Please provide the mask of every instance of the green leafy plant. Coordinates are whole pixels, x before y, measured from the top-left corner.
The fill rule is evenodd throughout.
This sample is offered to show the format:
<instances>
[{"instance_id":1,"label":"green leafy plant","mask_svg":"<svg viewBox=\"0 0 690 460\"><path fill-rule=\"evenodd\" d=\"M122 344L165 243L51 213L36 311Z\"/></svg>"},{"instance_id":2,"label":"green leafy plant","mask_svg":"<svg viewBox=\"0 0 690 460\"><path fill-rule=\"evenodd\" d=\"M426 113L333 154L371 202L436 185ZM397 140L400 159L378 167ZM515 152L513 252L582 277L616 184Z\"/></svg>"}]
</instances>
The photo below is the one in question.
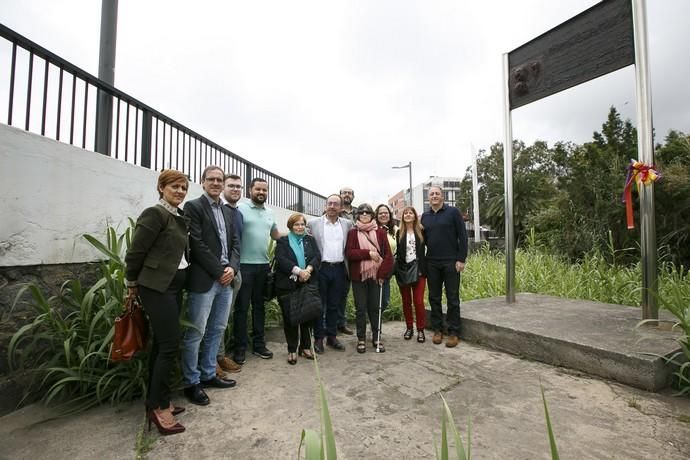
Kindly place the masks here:
<instances>
[{"instance_id":1,"label":"green leafy plant","mask_svg":"<svg viewBox=\"0 0 690 460\"><path fill-rule=\"evenodd\" d=\"M145 391L146 366L144 360L139 359L118 363L109 363L109 353L114 330L113 326L114 320L121 311L126 289L124 283L124 255L130 242L134 222L130 219L128 228L119 236L113 227L107 227L105 243L90 235L84 235L85 239L107 258L100 263L100 278L86 290L78 279L63 283L58 295L46 298L36 285L30 283L18 293L13 306L28 292L29 304L35 313L33 321L19 329L11 338L8 349L8 360L13 370L24 370L33 375L31 389L42 392L42 399L45 404L54 403L62 414L78 412L105 402L114 403L133 399L142 395Z\"/></svg>"},{"instance_id":2,"label":"green leafy plant","mask_svg":"<svg viewBox=\"0 0 690 460\"><path fill-rule=\"evenodd\" d=\"M469 460L471 457L471 421L468 419L467 438L467 449L466 452L462 440L453 418L452 413L443 395L440 395L443 405L442 411L441 434L441 448L436 450L437 459L444 460L449 460L448 432L449 430L454 442L458 460Z\"/></svg>"},{"instance_id":3,"label":"green leafy plant","mask_svg":"<svg viewBox=\"0 0 690 460\"><path fill-rule=\"evenodd\" d=\"M314 365L318 387L318 397L320 408L321 433L307 429L302 429L300 444L298 450L298 458L301 458L302 445L305 449L305 460L333 460L337 459L337 453L335 439L324 386L320 376L318 364L318 359L312 344L311 350L314 357Z\"/></svg>"}]
</instances>

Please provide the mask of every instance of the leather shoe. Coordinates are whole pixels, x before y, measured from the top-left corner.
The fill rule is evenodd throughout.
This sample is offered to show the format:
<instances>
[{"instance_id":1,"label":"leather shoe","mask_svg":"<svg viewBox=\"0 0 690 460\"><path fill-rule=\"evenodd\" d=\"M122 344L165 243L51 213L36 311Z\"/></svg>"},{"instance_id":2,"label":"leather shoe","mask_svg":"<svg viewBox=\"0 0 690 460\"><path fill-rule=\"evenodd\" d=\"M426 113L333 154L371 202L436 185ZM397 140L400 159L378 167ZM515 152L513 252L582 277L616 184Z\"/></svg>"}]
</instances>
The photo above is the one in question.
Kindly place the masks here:
<instances>
[{"instance_id":1,"label":"leather shoe","mask_svg":"<svg viewBox=\"0 0 690 460\"><path fill-rule=\"evenodd\" d=\"M205 392L202 388L201 385L197 384L184 388L183 392L185 396L189 399L191 403L198 405L204 406L209 404L210 400Z\"/></svg>"},{"instance_id":2,"label":"leather shoe","mask_svg":"<svg viewBox=\"0 0 690 460\"><path fill-rule=\"evenodd\" d=\"M226 374L222 369L219 364L216 364L216 370L215 368L216 376L219 378L224 379L226 378Z\"/></svg>"},{"instance_id":3,"label":"leather shoe","mask_svg":"<svg viewBox=\"0 0 690 460\"><path fill-rule=\"evenodd\" d=\"M348 328L347 325L345 325L337 328L337 331L343 334L348 335L352 335L354 334L353 330Z\"/></svg>"},{"instance_id":4,"label":"leather shoe","mask_svg":"<svg viewBox=\"0 0 690 460\"><path fill-rule=\"evenodd\" d=\"M334 338L329 338L327 341L327 345L335 350L340 351L345 351L345 347L341 342L336 339L338 338L332 337Z\"/></svg>"},{"instance_id":5,"label":"leather shoe","mask_svg":"<svg viewBox=\"0 0 690 460\"><path fill-rule=\"evenodd\" d=\"M242 367L234 361L227 356L223 356L223 357L217 360L218 365L220 366L223 371L230 373L234 373L241 372Z\"/></svg>"},{"instance_id":6,"label":"leather shoe","mask_svg":"<svg viewBox=\"0 0 690 460\"><path fill-rule=\"evenodd\" d=\"M317 354L323 354L325 350L324 349L323 339L316 339L314 345L314 349Z\"/></svg>"},{"instance_id":7,"label":"leather shoe","mask_svg":"<svg viewBox=\"0 0 690 460\"><path fill-rule=\"evenodd\" d=\"M222 379L216 376L215 376L208 380L202 380L200 383L202 387L206 388L210 387L217 388L230 388L236 386L236 381L231 379Z\"/></svg>"},{"instance_id":8,"label":"leather shoe","mask_svg":"<svg viewBox=\"0 0 690 460\"><path fill-rule=\"evenodd\" d=\"M438 331L435 331L432 338L432 342L437 345L442 343L443 337L443 336L442 332Z\"/></svg>"},{"instance_id":9,"label":"leather shoe","mask_svg":"<svg viewBox=\"0 0 690 460\"><path fill-rule=\"evenodd\" d=\"M446 347L451 348L458 346L459 340L458 336L454 335L450 335L447 339L446 343Z\"/></svg>"}]
</instances>

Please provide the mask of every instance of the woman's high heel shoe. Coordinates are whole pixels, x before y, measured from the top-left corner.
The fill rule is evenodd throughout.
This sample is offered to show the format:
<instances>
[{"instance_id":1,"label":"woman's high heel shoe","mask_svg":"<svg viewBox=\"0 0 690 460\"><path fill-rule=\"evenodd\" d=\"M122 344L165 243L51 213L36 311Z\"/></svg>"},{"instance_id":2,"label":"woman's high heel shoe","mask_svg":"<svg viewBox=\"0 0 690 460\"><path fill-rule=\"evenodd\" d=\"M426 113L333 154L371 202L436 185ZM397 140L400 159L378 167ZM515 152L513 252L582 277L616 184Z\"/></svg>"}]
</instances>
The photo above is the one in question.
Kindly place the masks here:
<instances>
[{"instance_id":1,"label":"woman's high heel shoe","mask_svg":"<svg viewBox=\"0 0 690 460\"><path fill-rule=\"evenodd\" d=\"M184 407L178 406L174 406L172 402L171 401L169 408L169 409L173 416L175 416L185 412L186 409Z\"/></svg>"},{"instance_id":2,"label":"woman's high heel shoe","mask_svg":"<svg viewBox=\"0 0 690 460\"><path fill-rule=\"evenodd\" d=\"M418 330L417 335L417 342L422 343L426 342L425 341L425 334L423 330Z\"/></svg>"},{"instance_id":3,"label":"woman's high heel shoe","mask_svg":"<svg viewBox=\"0 0 690 460\"><path fill-rule=\"evenodd\" d=\"M185 427L175 420L171 412L167 409L152 409L148 411L148 431L151 432L151 423L155 424L158 430L161 435L171 435L180 433L185 431Z\"/></svg>"},{"instance_id":4,"label":"woman's high heel shoe","mask_svg":"<svg viewBox=\"0 0 690 460\"><path fill-rule=\"evenodd\" d=\"M403 336L405 340L409 340L413 337L414 331L413 329L408 327L405 332Z\"/></svg>"},{"instance_id":5,"label":"woman's high heel shoe","mask_svg":"<svg viewBox=\"0 0 690 460\"><path fill-rule=\"evenodd\" d=\"M291 352L288 353L288 358L287 360L288 364L293 365L295 365L297 361L296 354L297 353Z\"/></svg>"}]
</instances>

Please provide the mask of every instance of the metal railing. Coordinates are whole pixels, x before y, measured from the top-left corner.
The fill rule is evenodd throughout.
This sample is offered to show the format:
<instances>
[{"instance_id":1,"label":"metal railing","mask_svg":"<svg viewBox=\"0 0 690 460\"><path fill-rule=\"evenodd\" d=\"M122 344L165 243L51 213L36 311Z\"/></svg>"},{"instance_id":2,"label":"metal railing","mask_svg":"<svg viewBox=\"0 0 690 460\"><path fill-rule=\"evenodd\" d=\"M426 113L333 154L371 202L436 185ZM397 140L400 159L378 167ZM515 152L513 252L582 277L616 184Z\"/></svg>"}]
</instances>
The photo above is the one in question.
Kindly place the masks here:
<instances>
[{"instance_id":1,"label":"metal railing","mask_svg":"<svg viewBox=\"0 0 690 460\"><path fill-rule=\"evenodd\" d=\"M248 185L253 177L265 178L269 186L268 204L313 215L320 215L326 201L325 197L269 171L258 165L248 161L74 65L0 23L0 34L7 42L0 41L0 69L9 69L9 76L0 74L0 87L10 88L7 93L0 93L0 110L5 109L7 124L83 148L96 151L96 116L98 93L102 92L112 97L112 132L107 156L154 170L174 168L186 173L192 181L199 183L203 169L211 164L221 166L226 173L240 175L246 182L245 193L249 193Z\"/></svg>"}]
</instances>

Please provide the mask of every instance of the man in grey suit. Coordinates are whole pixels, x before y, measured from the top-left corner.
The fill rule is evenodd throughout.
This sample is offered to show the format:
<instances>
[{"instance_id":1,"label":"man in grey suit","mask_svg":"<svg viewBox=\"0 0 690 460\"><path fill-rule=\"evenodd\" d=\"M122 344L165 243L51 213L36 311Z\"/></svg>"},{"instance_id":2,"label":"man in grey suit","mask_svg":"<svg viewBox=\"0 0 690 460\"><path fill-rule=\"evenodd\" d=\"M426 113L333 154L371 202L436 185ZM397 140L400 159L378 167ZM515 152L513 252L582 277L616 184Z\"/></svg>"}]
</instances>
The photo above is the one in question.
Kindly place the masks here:
<instances>
[{"instance_id":1,"label":"man in grey suit","mask_svg":"<svg viewBox=\"0 0 690 460\"><path fill-rule=\"evenodd\" d=\"M347 284L347 270L344 252L348 233L352 226L352 221L339 217L342 206L342 200L339 194L332 194L327 199L324 215L313 219L308 222L309 233L315 238L322 258L321 268L319 272L319 286L323 309L323 318L316 321L314 336L315 340L314 348L317 353L324 353L324 337L327 345L338 351L344 351L345 347L337 338L337 329L338 311L343 301Z\"/></svg>"}]
</instances>

